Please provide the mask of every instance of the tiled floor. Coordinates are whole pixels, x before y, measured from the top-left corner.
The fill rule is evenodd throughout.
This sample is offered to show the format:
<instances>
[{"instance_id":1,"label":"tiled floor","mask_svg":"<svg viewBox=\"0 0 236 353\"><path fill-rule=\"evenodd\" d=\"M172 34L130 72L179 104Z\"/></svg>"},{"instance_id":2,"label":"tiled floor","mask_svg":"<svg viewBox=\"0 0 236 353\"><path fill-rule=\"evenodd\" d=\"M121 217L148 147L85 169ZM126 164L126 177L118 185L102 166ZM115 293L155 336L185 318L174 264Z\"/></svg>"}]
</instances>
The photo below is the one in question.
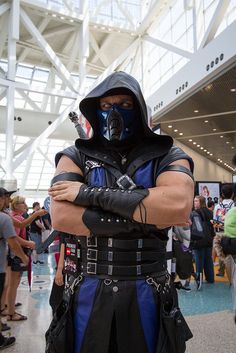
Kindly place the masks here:
<instances>
[{"instance_id":1,"label":"tiled floor","mask_svg":"<svg viewBox=\"0 0 236 353\"><path fill-rule=\"evenodd\" d=\"M233 321L231 288L225 278L224 280L213 284L204 283L201 290L197 291L194 283L191 283L192 292L179 291L179 296L180 306L195 337L187 343L187 348L186 353L235 353L236 349L236 327ZM45 353L45 332L49 325L51 318L51 309L48 303L49 296L54 274L55 263L52 255L44 255L45 265L38 265L33 267L33 274L32 289L29 293L29 289L27 277L23 277L18 292L17 300L24 304L18 311L28 316L28 320L20 322L11 322L11 334L16 336L17 341L15 345L5 350L8 353Z\"/></svg>"}]
</instances>

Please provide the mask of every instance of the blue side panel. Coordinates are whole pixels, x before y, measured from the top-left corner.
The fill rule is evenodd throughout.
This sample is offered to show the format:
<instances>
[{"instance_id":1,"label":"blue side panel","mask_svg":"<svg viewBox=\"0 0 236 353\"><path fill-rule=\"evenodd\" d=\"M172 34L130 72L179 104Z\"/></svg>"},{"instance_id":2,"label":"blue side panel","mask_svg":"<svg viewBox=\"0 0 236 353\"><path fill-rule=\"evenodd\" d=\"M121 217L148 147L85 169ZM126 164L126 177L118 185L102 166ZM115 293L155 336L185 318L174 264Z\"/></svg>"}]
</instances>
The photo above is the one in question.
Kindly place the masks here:
<instances>
[{"instance_id":1,"label":"blue side panel","mask_svg":"<svg viewBox=\"0 0 236 353\"><path fill-rule=\"evenodd\" d=\"M153 294L153 291L150 285L149 285L143 280L136 281L137 297L142 326L148 349L148 353L155 353L157 344L158 328L157 309Z\"/></svg>"},{"instance_id":2,"label":"blue side panel","mask_svg":"<svg viewBox=\"0 0 236 353\"><path fill-rule=\"evenodd\" d=\"M91 172L91 186L99 187L106 186L105 183L105 172L104 168L100 167L95 167L97 168L93 168Z\"/></svg>"},{"instance_id":3,"label":"blue side panel","mask_svg":"<svg viewBox=\"0 0 236 353\"><path fill-rule=\"evenodd\" d=\"M151 160L142 165L136 172L135 175L135 181L136 185L145 187L146 188L153 187L153 174L154 160Z\"/></svg>"},{"instance_id":4,"label":"blue side panel","mask_svg":"<svg viewBox=\"0 0 236 353\"><path fill-rule=\"evenodd\" d=\"M74 353L79 353L80 351L86 329L89 319L93 306L96 291L99 281L97 278L89 278L85 277L84 281L82 284L78 293L76 309L74 318L75 336L75 348Z\"/></svg>"}]
</instances>

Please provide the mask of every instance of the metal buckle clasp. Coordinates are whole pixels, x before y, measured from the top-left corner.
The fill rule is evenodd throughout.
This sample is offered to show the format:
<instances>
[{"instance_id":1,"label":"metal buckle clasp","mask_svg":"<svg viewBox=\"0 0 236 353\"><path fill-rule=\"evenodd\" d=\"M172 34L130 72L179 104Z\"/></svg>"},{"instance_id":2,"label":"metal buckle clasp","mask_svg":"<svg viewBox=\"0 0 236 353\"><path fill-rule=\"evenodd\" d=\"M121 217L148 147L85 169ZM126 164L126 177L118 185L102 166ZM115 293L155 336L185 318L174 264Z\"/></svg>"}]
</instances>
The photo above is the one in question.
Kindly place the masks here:
<instances>
[{"instance_id":1,"label":"metal buckle clasp","mask_svg":"<svg viewBox=\"0 0 236 353\"><path fill-rule=\"evenodd\" d=\"M120 189L127 190L132 190L136 188L136 185L130 177L126 174L125 174L121 176L116 182Z\"/></svg>"},{"instance_id":2,"label":"metal buckle clasp","mask_svg":"<svg viewBox=\"0 0 236 353\"><path fill-rule=\"evenodd\" d=\"M87 247L97 247L97 237L91 236L86 238Z\"/></svg>"},{"instance_id":3,"label":"metal buckle clasp","mask_svg":"<svg viewBox=\"0 0 236 353\"><path fill-rule=\"evenodd\" d=\"M88 248L87 251L87 260L92 260L97 261L98 254L98 250L96 249L92 249Z\"/></svg>"},{"instance_id":4,"label":"metal buckle clasp","mask_svg":"<svg viewBox=\"0 0 236 353\"><path fill-rule=\"evenodd\" d=\"M97 274L97 263L88 262L87 265L87 274L95 274L93 275Z\"/></svg>"}]
</instances>

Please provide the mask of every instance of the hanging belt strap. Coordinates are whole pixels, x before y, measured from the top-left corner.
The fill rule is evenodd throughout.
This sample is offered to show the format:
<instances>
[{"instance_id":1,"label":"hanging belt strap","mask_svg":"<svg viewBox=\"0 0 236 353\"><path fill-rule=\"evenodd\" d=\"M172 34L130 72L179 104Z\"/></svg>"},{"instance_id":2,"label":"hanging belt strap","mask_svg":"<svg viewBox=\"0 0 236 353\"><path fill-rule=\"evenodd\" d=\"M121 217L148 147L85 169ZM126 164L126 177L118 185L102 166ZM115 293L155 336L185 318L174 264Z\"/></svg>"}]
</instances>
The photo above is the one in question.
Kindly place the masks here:
<instances>
[{"instance_id":1,"label":"hanging belt strap","mask_svg":"<svg viewBox=\"0 0 236 353\"><path fill-rule=\"evenodd\" d=\"M120 276L125 277L129 276L133 277L145 275L148 275L152 273L158 273L159 276L164 275L166 272L166 265L162 262L157 262L150 264L142 264L134 266L115 266L111 264L109 265L99 264L95 262L91 262L83 263L82 261L83 268L83 272L84 274L93 275L97 275Z\"/></svg>"},{"instance_id":2,"label":"hanging belt strap","mask_svg":"<svg viewBox=\"0 0 236 353\"><path fill-rule=\"evenodd\" d=\"M104 247L121 249L128 250L133 250L137 251L139 249L149 249L153 251L155 249L160 249L160 240L158 239L123 239L107 238L95 237L91 236L93 237L79 237L82 247L96 248L99 247L99 248Z\"/></svg>"},{"instance_id":3,"label":"hanging belt strap","mask_svg":"<svg viewBox=\"0 0 236 353\"><path fill-rule=\"evenodd\" d=\"M131 262L156 261L157 259L162 257L163 258L167 259L172 258L169 256L172 256L172 252L150 251L123 252L115 251L101 251L96 249L88 248L89 249L82 250L82 259L87 258L87 260L92 261L99 261L116 262L118 261Z\"/></svg>"}]
</instances>

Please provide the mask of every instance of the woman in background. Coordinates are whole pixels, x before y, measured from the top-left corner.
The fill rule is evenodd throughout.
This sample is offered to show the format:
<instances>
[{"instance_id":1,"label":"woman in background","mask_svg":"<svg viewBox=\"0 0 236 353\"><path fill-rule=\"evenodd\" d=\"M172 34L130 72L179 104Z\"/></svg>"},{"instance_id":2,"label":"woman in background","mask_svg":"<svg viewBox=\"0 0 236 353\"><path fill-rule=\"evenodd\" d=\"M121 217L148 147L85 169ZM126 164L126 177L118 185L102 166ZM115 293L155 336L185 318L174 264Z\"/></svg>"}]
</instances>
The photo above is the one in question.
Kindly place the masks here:
<instances>
[{"instance_id":1,"label":"woman in background","mask_svg":"<svg viewBox=\"0 0 236 353\"><path fill-rule=\"evenodd\" d=\"M214 269L212 257L212 252L213 240L215 233L211 220L213 219L213 212L207 208L206 204L206 200L204 196L195 196L194 201L194 210L200 215L204 231L204 237L199 240L191 242L191 246L194 251L194 255L196 266L197 284L197 288L200 289L202 285L203 277L203 273L204 271L206 281L209 283L214 283Z\"/></svg>"}]
</instances>

